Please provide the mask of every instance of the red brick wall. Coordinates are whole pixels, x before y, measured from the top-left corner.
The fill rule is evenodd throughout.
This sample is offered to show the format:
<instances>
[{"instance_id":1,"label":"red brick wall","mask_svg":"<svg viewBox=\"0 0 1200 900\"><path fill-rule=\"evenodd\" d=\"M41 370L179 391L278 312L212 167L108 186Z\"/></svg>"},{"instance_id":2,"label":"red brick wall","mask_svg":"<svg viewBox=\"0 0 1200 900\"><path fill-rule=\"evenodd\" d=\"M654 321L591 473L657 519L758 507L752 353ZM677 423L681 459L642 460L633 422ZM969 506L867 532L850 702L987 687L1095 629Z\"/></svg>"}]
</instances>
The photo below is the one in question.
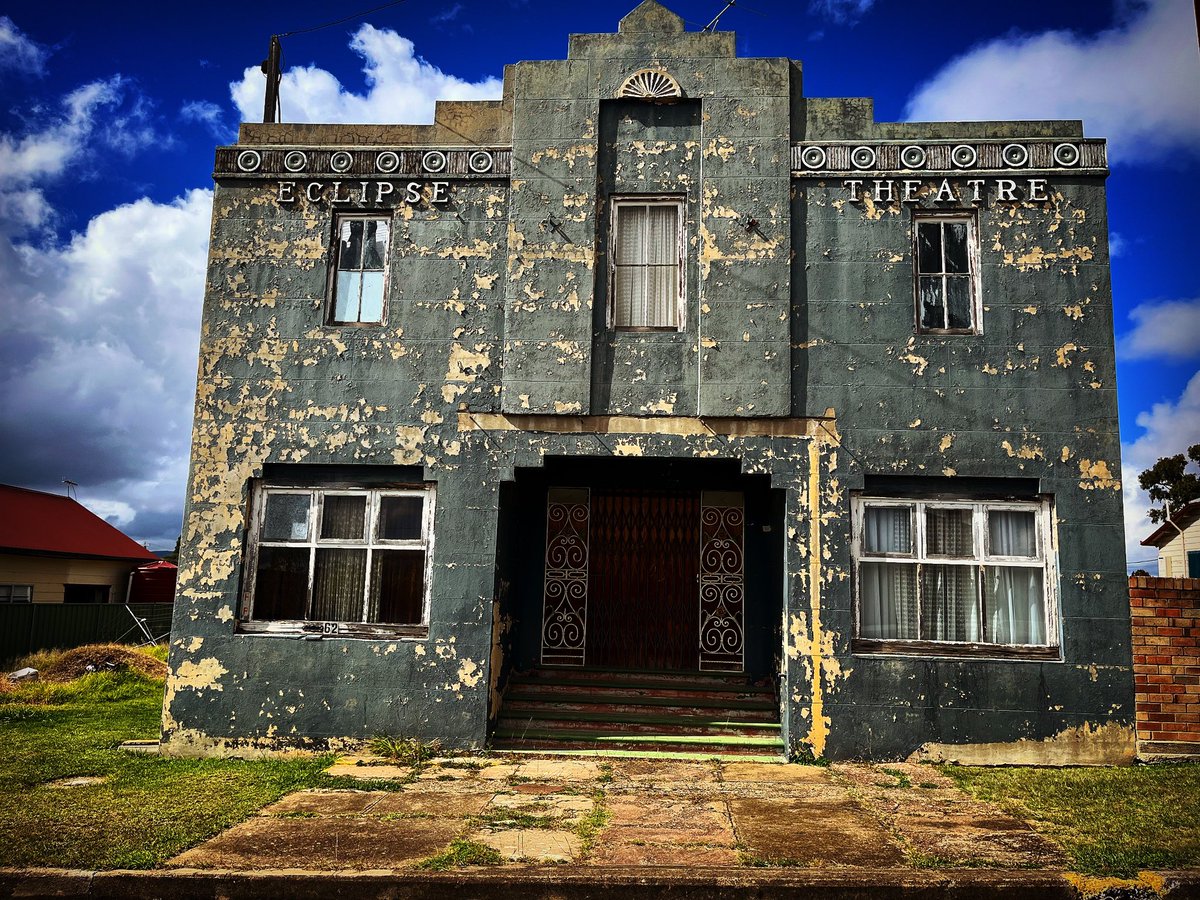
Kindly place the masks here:
<instances>
[{"instance_id":1,"label":"red brick wall","mask_svg":"<svg viewBox=\"0 0 1200 900\"><path fill-rule=\"evenodd\" d=\"M1132 619L1133 666L1135 679L1137 735L1141 754L1200 753L1200 579L1165 578L1137 576L1129 580Z\"/></svg>"}]
</instances>

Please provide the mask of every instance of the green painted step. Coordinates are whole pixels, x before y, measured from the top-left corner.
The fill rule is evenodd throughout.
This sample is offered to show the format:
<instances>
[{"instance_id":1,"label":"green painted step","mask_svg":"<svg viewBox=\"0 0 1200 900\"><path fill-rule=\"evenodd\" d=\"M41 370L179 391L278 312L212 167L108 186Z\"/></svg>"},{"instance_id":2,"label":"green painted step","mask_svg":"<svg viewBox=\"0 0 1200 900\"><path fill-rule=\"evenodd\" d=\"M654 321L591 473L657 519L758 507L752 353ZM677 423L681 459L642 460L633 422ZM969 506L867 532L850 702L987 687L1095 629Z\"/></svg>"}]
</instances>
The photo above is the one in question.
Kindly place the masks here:
<instances>
[{"instance_id":1,"label":"green painted step","mask_svg":"<svg viewBox=\"0 0 1200 900\"><path fill-rule=\"evenodd\" d=\"M603 704L637 706L693 707L702 708L751 710L776 710L777 706L773 699L755 700L745 700L710 698L670 697L633 697L621 695L600 695L588 693L572 694L559 692L555 693L525 692L515 687L506 692L507 699L529 702L581 704Z\"/></svg>"},{"instance_id":2,"label":"green painted step","mask_svg":"<svg viewBox=\"0 0 1200 900\"><path fill-rule=\"evenodd\" d=\"M588 743L621 743L678 744L722 746L754 746L766 748L782 748L782 741L774 737L754 737L734 735L713 736L705 735L688 735L615 733L561 730L539 731L531 730L518 732L498 728L496 737L505 739L535 741L543 740L554 741L576 741Z\"/></svg>"},{"instance_id":3,"label":"green painted step","mask_svg":"<svg viewBox=\"0 0 1200 900\"><path fill-rule=\"evenodd\" d=\"M645 724L680 725L728 728L733 727L780 731L780 723L746 721L717 720L702 716L662 716L635 714L611 713L592 713L553 709L545 710L514 710L508 711L501 709L500 718L541 719L566 719L570 720Z\"/></svg>"},{"instance_id":4,"label":"green painted step","mask_svg":"<svg viewBox=\"0 0 1200 900\"><path fill-rule=\"evenodd\" d=\"M711 752L668 751L644 749L630 750L611 748L543 749L492 748L493 752L499 754L538 756L610 757L690 761L752 762L782 764L787 762L781 744L778 754L767 755L749 754L724 754Z\"/></svg>"}]
</instances>

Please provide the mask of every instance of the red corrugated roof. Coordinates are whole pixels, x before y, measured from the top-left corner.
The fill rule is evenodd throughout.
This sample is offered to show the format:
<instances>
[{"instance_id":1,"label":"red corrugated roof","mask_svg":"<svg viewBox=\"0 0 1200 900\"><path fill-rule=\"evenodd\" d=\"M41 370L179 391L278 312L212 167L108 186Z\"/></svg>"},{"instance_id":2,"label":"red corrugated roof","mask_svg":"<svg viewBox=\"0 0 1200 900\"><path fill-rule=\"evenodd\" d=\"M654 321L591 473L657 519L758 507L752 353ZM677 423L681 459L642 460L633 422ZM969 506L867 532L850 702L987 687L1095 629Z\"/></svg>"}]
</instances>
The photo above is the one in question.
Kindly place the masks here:
<instances>
[{"instance_id":1,"label":"red corrugated roof","mask_svg":"<svg viewBox=\"0 0 1200 900\"><path fill-rule=\"evenodd\" d=\"M7 485L0 485L0 549L79 556L137 560L154 560L158 557L71 498Z\"/></svg>"}]
</instances>

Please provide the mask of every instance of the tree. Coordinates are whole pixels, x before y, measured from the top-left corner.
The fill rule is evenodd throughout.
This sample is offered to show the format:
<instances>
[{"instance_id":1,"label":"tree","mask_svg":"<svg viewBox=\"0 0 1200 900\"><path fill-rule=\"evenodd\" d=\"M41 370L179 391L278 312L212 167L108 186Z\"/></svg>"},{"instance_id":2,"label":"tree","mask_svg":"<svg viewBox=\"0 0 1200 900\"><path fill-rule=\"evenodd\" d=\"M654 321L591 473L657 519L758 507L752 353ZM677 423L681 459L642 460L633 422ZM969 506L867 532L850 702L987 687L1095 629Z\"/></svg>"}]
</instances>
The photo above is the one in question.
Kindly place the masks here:
<instances>
[{"instance_id":1,"label":"tree","mask_svg":"<svg viewBox=\"0 0 1200 900\"><path fill-rule=\"evenodd\" d=\"M1151 521L1157 523L1167 520L1168 509L1176 511L1189 502L1200 498L1200 477L1185 470L1189 460L1200 466L1200 443L1188 447L1186 456L1182 453L1172 456L1160 458L1152 467L1139 474L1139 485L1147 492L1152 503L1163 503L1163 508L1151 508L1148 514Z\"/></svg>"}]
</instances>

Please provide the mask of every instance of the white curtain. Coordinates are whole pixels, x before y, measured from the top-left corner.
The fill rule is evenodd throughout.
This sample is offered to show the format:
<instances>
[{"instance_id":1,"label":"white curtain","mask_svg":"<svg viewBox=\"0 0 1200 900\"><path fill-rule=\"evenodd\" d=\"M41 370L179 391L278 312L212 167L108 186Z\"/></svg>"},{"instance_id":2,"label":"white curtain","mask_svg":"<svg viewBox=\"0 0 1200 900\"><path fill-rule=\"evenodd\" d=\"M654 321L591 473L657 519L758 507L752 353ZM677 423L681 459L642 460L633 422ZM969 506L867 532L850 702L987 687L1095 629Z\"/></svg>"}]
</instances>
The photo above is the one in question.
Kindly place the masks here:
<instances>
[{"instance_id":1,"label":"white curtain","mask_svg":"<svg viewBox=\"0 0 1200 900\"><path fill-rule=\"evenodd\" d=\"M976 575L977 569L974 565L939 565L928 563L923 566L922 591L922 638L928 640L975 642L982 639L979 611L979 598Z\"/></svg>"},{"instance_id":2,"label":"white curtain","mask_svg":"<svg viewBox=\"0 0 1200 900\"><path fill-rule=\"evenodd\" d=\"M886 553L901 553L910 554L914 551L912 529L912 507L867 507L865 518L864 550L867 554Z\"/></svg>"},{"instance_id":3,"label":"white curtain","mask_svg":"<svg viewBox=\"0 0 1200 900\"><path fill-rule=\"evenodd\" d=\"M862 637L882 639L915 639L917 635L917 610L916 565L908 563L879 563L863 562L860 568L860 616L860 633Z\"/></svg>"},{"instance_id":4,"label":"white curtain","mask_svg":"<svg viewBox=\"0 0 1200 900\"><path fill-rule=\"evenodd\" d=\"M617 208L614 271L615 323L616 327L673 327L677 325L679 288L679 207L673 204L641 205L620 204Z\"/></svg>"},{"instance_id":5,"label":"white curtain","mask_svg":"<svg viewBox=\"0 0 1200 900\"><path fill-rule=\"evenodd\" d=\"M1008 644L1042 644L1046 642L1044 597L1041 568L1021 567L987 566L985 579L985 606L988 611L988 630L990 642Z\"/></svg>"}]
</instances>

